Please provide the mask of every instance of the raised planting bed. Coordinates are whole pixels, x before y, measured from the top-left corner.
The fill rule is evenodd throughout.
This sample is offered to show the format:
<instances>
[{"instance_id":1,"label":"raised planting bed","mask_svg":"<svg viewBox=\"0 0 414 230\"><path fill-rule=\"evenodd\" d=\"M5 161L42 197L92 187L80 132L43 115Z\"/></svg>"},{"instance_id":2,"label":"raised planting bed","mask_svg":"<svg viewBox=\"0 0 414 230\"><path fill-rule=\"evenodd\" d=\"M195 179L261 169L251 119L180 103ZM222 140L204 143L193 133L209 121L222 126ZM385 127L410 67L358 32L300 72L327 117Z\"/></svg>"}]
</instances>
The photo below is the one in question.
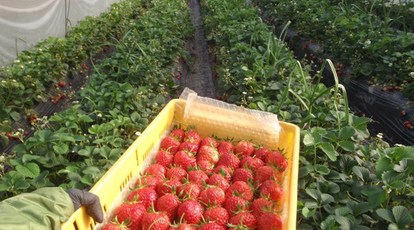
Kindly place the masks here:
<instances>
[{"instance_id":1,"label":"raised planting bed","mask_svg":"<svg viewBox=\"0 0 414 230\"><path fill-rule=\"evenodd\" d=\"M94 72L90 77L89 83L76 93L71 100L74 105L64 111L45 120L40 121L38 130L23 143L15 146L12 151L15 155L5 161L2 156L2 174L0 185L0 197L3 199L24 192L29 192L35 189L46 186L54 186L82 188L93 186L139 135L160 110L171 96L175 95L177 88L172 78L172 70L180 58L186 56L185 44L192 31L192 27L189 23L189 12L185 1L151 1L151 7L142 12L137 18L128 22L128 31L115 45L113 54L106 58L98 61L93 67ZM9 166L10 171L3 171L5 165ZM118 14L124 14L120 10Z\"/></svg>"},{"instance_id":2,"label":"raised planting bed","mask_svg":"<svg viewBox=\"0 0 414 230\"><path fill-rule=\"evenodd\" d=\"M278 114L281 120L297 124L301 129L301 144L299 177L298 220L298 229L382 229L393 228L409 229L413 227L411 212L413 205L413 190L409 188L413 178L413 170L405 166L400 170L401 165L413 164L414 149L410 147L402 147L388 148L388 144L375 137L370 137L367 127L370 118L356 116L349 111L346 91L336 78L334 86L326 86L321 83L322 74L309 75L310 68L300 68L299 63L283 41L274 36L273 31L260 19L258 10L250 5L245 5L244 1L228 1L210 0L202 3L204 23L212 57L215 63L221 95L225 101ZM335 69L332 63L327 62L331 68Z\"/></svg>"}]
</instances>

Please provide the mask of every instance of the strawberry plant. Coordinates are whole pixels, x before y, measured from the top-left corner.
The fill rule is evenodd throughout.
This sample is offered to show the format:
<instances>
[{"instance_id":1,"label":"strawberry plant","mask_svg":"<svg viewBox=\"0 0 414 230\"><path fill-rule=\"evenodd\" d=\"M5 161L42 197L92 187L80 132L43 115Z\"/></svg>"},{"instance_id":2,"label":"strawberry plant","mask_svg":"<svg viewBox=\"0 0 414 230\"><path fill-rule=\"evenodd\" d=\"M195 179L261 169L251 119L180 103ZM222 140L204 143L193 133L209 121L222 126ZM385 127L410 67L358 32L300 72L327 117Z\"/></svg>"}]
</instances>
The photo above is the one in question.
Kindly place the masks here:
<instances>
[{"instance_id":1,"label":"strawberry plant","mask_svg":"<svg viewBox=\"0 0 414 230\"><path fill-rule=\"evenodd\" d=\"M301 129L301 149L298 209L298 229L409 229L413 227L412 211L414 202L411 186L413 181L413 172L411 168L413 147L397 147L391 148L379 138L370 137L367 126L371 119L354 115L349 111L346 93L343 86L339 85L336 75L336 84L329 88L320 83L320 74L312 76L308 73L308 66L302 66L293 56L281 39L275 38L271 30L261 20L257 9L240 1L226 1L211 0L202 2L205 31L210 46L221 92L220 98L229 102L278 114L281 120L298 124ZM273 176L275 171L272 167L264 166L256 171L255 180L263 183ZM271 225L265 221L278 217L261 215L258 221L259 228L265 229ZM323 11L329 14L324 7L309 5L318 3L314 1L303 1L299 4L307 4L311 10ZM270 1L270 6L281 3L286 5L286 11L277 11L274 15L282 15L290 10L284 1ZM277 190L263 188L262 193L277 196ZM295 12L296 17L306 17L310 14ZM278 158L273 156L267 159L278 163ZM325 64L335 69L330 61ZM324 31L320 36L326 36Z\"/></svg>"},{"instance_id":2,"label":"strawberry plant","mask_svg":"<svg viewBox=\"0 0 414 230\"><path fill-rule=\"evenodd\" d=\"M414 71L413 66L414 55L412 51L414 43L414 32L405 25L405 16L413 14L409 8L412 3L407 6L392 5L389 1L355 1L291 1L285 0L279 1L267 0L254 2L264 11L263 15L272 25L281 25L291 20L292 25L305 40L315 41L321 45L322 51L327 53L338 62L352 68L353 76L367 78L377 83L396 84L402 86L401 89L405 89L404 95L412 100L414 94L411 87L406 87L413 82ZM392 16L393 8L402 14ZM373 14L375 8L382 13ZM394 28L400 23L402 30ZM400 8L406 8L406 13Z\"/></svg>"},{"instance_id":3,"label":"strawberry plant","mask_svg":"<svg viewBox=\"0 0 414 230\"><path fill-rule=\"evenodd\" d=\"M60 186L66 188L73 187L82 188L93 186L120 156L123 152L140 134L165 104L167 98L172 96L177 89L171 78L171 69L175 62L186 53L185 47L186 39L192 31L187 7L184 1L152 1L151 7L147 9L147 13L128 23L128 33L117 41L115 54L93 66L95 71L87 85L77 93L73 100L75 105L60 113L55 115L48 119L41 120L37 130L34 135L13 149L16 157L4 162L13 169L1 176L0 185L0 197L3 199L23 192L27 192L45 186ZM118 11L116 15L122 15L122 11ZM125 10L131 9L128 2L128 6ZM178 17L176 12L182 12Z\"/></svg>"}]
</instances>

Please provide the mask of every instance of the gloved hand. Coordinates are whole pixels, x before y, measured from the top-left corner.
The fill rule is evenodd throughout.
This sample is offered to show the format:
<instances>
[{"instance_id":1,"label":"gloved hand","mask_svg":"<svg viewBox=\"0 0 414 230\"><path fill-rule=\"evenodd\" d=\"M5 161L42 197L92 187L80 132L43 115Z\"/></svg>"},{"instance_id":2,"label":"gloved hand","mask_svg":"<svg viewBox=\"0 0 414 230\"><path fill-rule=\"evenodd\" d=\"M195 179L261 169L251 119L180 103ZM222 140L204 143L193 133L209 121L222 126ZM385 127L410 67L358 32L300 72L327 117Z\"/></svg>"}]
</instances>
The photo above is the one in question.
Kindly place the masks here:
<instances>
[{"instance_id":1,"label":"gloved hand","mask_svg":"<svg viewBox=\"0 0 414 230\"><path fill-rule=\"evenodd\" d=\"M96 221L100 223L103 221L103 215L102 208L101 206L99 197L92 193L85 191L73 188L67 190L66 191L72 200L74 208L75 211L81 207L81 206L85 206L87 213Z\"/></svg>"}]
</instances>

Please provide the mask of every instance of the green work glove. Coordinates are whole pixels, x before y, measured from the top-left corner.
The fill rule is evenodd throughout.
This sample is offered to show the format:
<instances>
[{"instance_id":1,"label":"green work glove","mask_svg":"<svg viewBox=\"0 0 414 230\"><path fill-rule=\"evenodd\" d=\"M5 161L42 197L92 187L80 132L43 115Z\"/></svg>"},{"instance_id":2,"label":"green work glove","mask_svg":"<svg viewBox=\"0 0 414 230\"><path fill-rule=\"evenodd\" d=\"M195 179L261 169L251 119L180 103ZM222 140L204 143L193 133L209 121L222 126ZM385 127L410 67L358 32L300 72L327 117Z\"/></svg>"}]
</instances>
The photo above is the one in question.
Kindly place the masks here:
<instances>
[{"instance_id":1,"label":"green work glove","mask_svg":"<svg viewBox=\"0 0 414 230\"><path fill-rule=\"evenodd\" d=\"M75 211L81 207L81 206L85 206L87 213L96 221L100 223L103 221L103 215L102 208L101 206L99 197L92 193L86 191L73 188L66 190L68 194L72 201L73 205Z\"/></svg>"}]
</instances>

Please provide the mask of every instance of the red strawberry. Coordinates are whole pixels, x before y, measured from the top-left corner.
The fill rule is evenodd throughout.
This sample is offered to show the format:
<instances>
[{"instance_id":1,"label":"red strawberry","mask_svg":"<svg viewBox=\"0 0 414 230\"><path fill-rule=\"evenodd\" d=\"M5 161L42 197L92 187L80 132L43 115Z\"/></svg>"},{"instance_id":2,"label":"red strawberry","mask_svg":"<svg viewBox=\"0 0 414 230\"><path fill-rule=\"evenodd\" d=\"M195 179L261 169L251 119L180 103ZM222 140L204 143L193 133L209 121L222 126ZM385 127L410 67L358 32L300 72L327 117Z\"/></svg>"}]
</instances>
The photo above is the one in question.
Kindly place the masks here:
<instances>
[{"instance_id":1,"label":"red strawberry","mask_svg":"<svg viewBox=\"0 0 414 230\"><path fill-rule=\"evenodd\" d=\"M115 220L116 221L107 224L101 229L104 230L129 230L129 229L126 224L127 223L120 223Z\"/></svg>"},{"instance_id":2,"label":"red strawberry","mask_svg":"<svg viewBox=\"0 0 414 230\"><path fill-rule=\"evenodd\" d=\"M183 220L190 224L197 224L202 218L203 213L204 211L202 205L198 202L190 199L183 202L183 203L179 205L177 212L179 218L183 218Z\"/></svg>"},{"instance_id":3,"label":"red strawberry","mask_svg":"<svg viewBox=\"0 0 414 230\"><path fill-rule=\"evenodd\" d=\"M201 187L203 186L203 181L206 181L208 178L207 174L200 170L191 168L188 174L189 181L198 185Z\"/></svg>"},{"instance_id":4,"label":"red strawberry","mask_svg":"<svg viewBox=\"0 0 414 230\"><path fill-rule=\"evenodd\" d=\"M199 185L186 181L186 182L177 188L177 193L179 194L179 198L189 197L190 198L197 199L199 196L201 192L201 188Z\"/></svg>"},{"instance_id":5,"label":"red strawberry","mask_svg":"<svg viewBox=\"0 0 414 230\"><path fill-rule=\"evenodd\" d=\"M165 177L166 172L166 168L163 166L159 164L154 164L150 166L145 170L145 172L146 174L155 176L161 180Z\"/></svg>"},{"instance_id":6,"label":"red strawberry","mask_svg":"<svg viewBox=\"0 0 414 230\"><path fill-rule=\"evenodd\" d=\"M277 175L276 170L270 166L262 166L256 171L255 180L258 184L263 183L264 181L272 179L276 177Z\"/></svg>"},{"instance_id":7,"label":"red strawberry","mask_svg":"<svg viewBox=\"0 0 414 230\"><path fill-rule=\"evenodd\" d=\"M129 194L128 199L126 200L130 201L130 202L135 200L138 201L142 202L146 209L152 206L154 202L155 204L156 202L158 197L156 192L155 189L147 187L148 188L143 188L136 190Z\"/></svg>"},{"instance_id":8,"label":"red strawberry","mask_svg":"<svg viewBox=\"0 0 414 230\"><path fill-rule=\"evenodd\" d=\"M209 162L210 161L204 160L200 160L202 161L197 161L196 165L203 171L207 173L211 173L213 169L214 165Z\"/></svg>"},{"instance_id":9,"label":"red strawberry","mask_svg":"<svg viewBox=\"0 0 414 230\"><path fill-rule=\"evenodd\" d=\"M187 131L187 133L185 135L184 141L187 141L195 143L200 144L200 143L202 139L200 135L194 131Z\"/></svg>"},{"instance_id":10,"label":"red strawberry","mask_svg":"<svg viewBox=\"0 0 414 230\"><path fill-rule=\"evenodd\" d=\"M205 182L210 185L215 185L219 187L220 187L225 193L230 186L230 185L227 179L225 179L222 175L218 174L214 174L210 176L210 178Z\"/></svg>"},{"instance_id":11,"label":"red strawberry","mask_svg":"<svg viewBox=\"0 0 414 230\"><path fill-rule=\"evenodd\" d=\"M278 168L279 172L282 172L286 170L288 166L288 161L287 163L286 157L279 152L278 151L276 152L272 152L266 156L266 161L265 161L267 165L272 165Z\"/></svg>"},{"instance_id":12,"label":"red strawberry","mask_svg":"<svg viewBox=\"0 0 414 230\"><path fill-rule=\"evenodd\" d=\"M220 143L217 148L218 148L218 151L220 155L222 155L226 153L232 153L234 151L234 147L232 143L227 141L224 141L220 142Z\"/></svg>"},{"instance_id":13,"label":"red strawberry","mask_svg":"<svg viewBox=\"0 0 414 230\"><path fill-rule=\"evenodd\" d=\"M161 149L162 149L171 153L171 154L175 154L178 150L180 146L181 143L177 140L174 138L170 136L168 136L164 138L161 143Z\"/></svg>"},{"instance_id":14,"label":"red strawberry","mask_svg":"<svg viewBox=\"0 0 414 230\"><path fill-rule=\"evenodd\" d=\"M218 144L217 140L212 137L207 137L203 139L200 145L200 147L205 146L207 146L214 147L216 150L218 146Z\"/></svg>"},{"instance_id":15,"label":"red strawberry","mask_svg":"<svg viewBox=\"0 0 414 230\"><path fill-rule=\"evenodd\" d=\"M282 228L282 221L280 217L273 213L265 213L258 219L257 226L257 230L281 230Z\"/></svg>"},{"instance_id":16,"label":"red strawberry","mask_svg":"<svg viewBox=\"0 0 414 230\"><path fill-rule=\"evenodd\" d=\"M197 228L200 230L226 230L226 227L220 225L216 223L212 223L208 222L210 223L205 223L199 226L201 227Z\"/></svg>"},{"instance_id":17,"label":"red strawberry","mask_svg":"<svg viewBox=\"0 0 414 230\"><path fill-rule=\"evenodd\" d=\"M227 210L230 215L230 216L234 216L237 211L241 208L248 209L250 205L248 201L240 197L236 196L233 196L226 198L225 203L224 201L223 207Z\"/></svg>"},{"instance_id":18,"label":"red strawberry","mask_svg":"<svg viewBox=\"0 0 414 230\"><path fill-rule=\"evenodd\" d=\"M250 169L254 172L259 168L263 166L264 166L264 162L260 159L255 157L249 157L251 156L247 157L246 157L241 160L241 167L249 168Z\"/></svg>"},{"instance_id":19,"label":"red strawberry","mask_svg":"<svg viewBox=\"0 0 414 230\"><path fill-rule=\"evenodd\" d=\"M229 219L229 214L226 209L220 206L212 206L207 208L203 215L204 219L207 220L207 218L210 222L214 222L224 227L226 227Z\"/></svg>"},{"instance_id":20,"label":"red strawberry","mask_svg":"<svg viewBox=\"0 0 414 230\"><path fill-rule=\"evenodd\" d=\"M238 214L229 219L230 226L243 226L253 229L255 228L257 224L257 220L255 216L253 214L246 212L242 212ZM239 229L237 228L230 228L233 229Z\"/></svg>"},{"instance_id":21,"label":"red strawberry","mask_svg":"<svg viewBox=\"0 0 414 230\"><path fill-rule=\"evenodd\" d=\"M235 153L240 155L238 156L241 158L242 158L246 156L251 156L255 150L254 145L252 143L245 141L240 141L235 147Z\"/></svg>"},{"instance_id":22,"label":"red strawberry","mask_svg":"<svg viewBox=\"0 0 414 230\"><path fill-rule=\"evenodd\" d=\"M172 131L170 131L172 132L168 135L175 138L173 139L179 140L177 141L183 142L185 134L184 130L180 129L176 129Z\"/></svg>"},{"instance_id":23,"label":"red strawberry","mask_svg":"<svg viewBox=\"0 0 414 230\"><path fill-rule=\"evenodd\" d=\"M199 148L199 147L198 143L188 142L184 142L180 145L179 150L181 151L185 151L195 154L198 152Z\"/></svg>"},{"instance_id":24,"label":"red strawberry","mask_svg":"<svg viewBox=\"0 0 414 230\"><path fill-rule=\"evenodd\" d=\"M232 177L233 171L227 167L223 165L220 165L215 168L213 172L214 172L223 176L226 180L231 181Z\"/></svg>"},{"instance_id":25,"label":"red strawberry","mask_svg":"<svg viewBox=\"0 0 414 230\"><path fill-rule=\"evenodd\" d=\"M142 230L168 230L169 226L170 226L170 222L168 217L167 214L158 212L152 212L154 211L147 213L142 220Z\"/></svg>"},{"instance_id":26,"label":"red strawberry","mask_svg":"<svg viewBox=\"0 0 414 230\"><path fill-rule=\"evenodd\" d=\"M219 162L218 160L217 166L221 166L221 165L225 166L229 168L236 169L240 167L240 161L238 157L232 153L226 153L221 156Z\"/></svg>"},{"instance_id":27,"label":"red strawberry","mask_svg":"<svg viewBox=\"0 0 414 230\"><path fill-rule=\"evenodd\" d=\"M248 201L252 201L254 197L254 194L251 187L245 182L241 181L236 181L238 182L233 183L226 192L226 198L237 195L247 200Z\"/></svg>"},{"instance_id":28,"label":"red strawberry","mask_svg":"<svg viewBox=\"0 0 414 230\"><path fill-rule=\"evenodd\" d=\"M209 187L202 191L199 198L200 202L206 206L209 205L222 205L224 202L226 197L224 192L221 188L217 187Z\"/></svg>"},{"instance_id":29,"label":"red strawberry","mask_svg":"<svg viewBox=\"0 0 414 230\"><path fill-rule=\"evenodd\" d=\"M160 182L160 179L154 176L145 176L137 180L136 188L150 187L151 188L156 189L157 184Z\"/></svg>"},{"instance_id":30,"label":"red strawberry","mask_svg":"<svg viewBox=\"0 0 414 230\"><path fill-rule=\"evenodd\" d=\"M155 159L155 163L159 164L165 167L168 167L173 163L174 157L175 156L166 151L160 150L156 155Z\"/></svg>"},{"instance_id":31,"label":"red strawberry","mask_svg":"<svg viewBox=\"0 0 414 230\"><path fill-rule=\"evenodd\" d=\"M180 151L176 153L174 157L174 164L176 165L180 165L183 169L188 170L189 167L191 166L195 166L196 164L196 158L193 156L189 154L191 153L187 153L184 151Z\"/></svg>"},{"instance_id":32,"label":"red strawberry","mask_svg":"<svg viewBox=\"0 0 414 230\"><path fill-rule=\"evenodd\" d=\"M249 169L243 168L239 168L234 171L234 172L232 180L233 183L237 181L243 181L247 183L248 180L253 178L253 174L251 170Z\"/></svg>"},{"instance_id":33,"label":"red strawberry","mask_svg":"<svg viewBox=\"0 0 414 230\"><path fill-rule=\"evenodd\" d=\"M208 161L213 164L216 164L219 160L220 156L217 150L213 147L204 145L205 146L200 147L200 148L197 154L197 161L207 160Z\"/></svg>"},{"instance_id":34,"label":"red strawberry","mask_svg":"<svg viewBox=\"0 0 414 230\"><path fill-rule=\"evenodd\" d=\"M88 68L86 64L83 64L82 67L83 70L87 70Z\"/></svg>"},{"instance_id":35,"label":"red strawberry","mask_svg":"<svg viewBox=\"0 0 414 230\"><path fill-rule=\"evenodd\" d=\"M141 229L141 221L142 219L146 213L146 208L143 204L136 202L129 202L121 204L116 210L117 221L123 222L127 220L129 217L128 226L131 230L137 230Z\"/></svg>"},{"instance_id":36,"label":"red strawberry","mask_svg":"<svg viewBox=\"0 0 414 230\"><path fill-rule=\"evenodd\" d=\"M181 181L181 180L176 179L174 180L166 180L159 182L159 184L157 186L157 194L160 196L170 193L172 193L173 187L177 188L179 186L182 184Z\"/></svg>"},{"instance_id":37,"label":"red strawberry","mask_svg":"<svg viewBox=\"0 0 414 230\"><path fill-rule=\"evenodd\" d=\"M165 212L169 218L170 221L173 221L175 218L178 207L181 203L176 195L169 193L171 194L166 194L160 197L157 202L156 206L158 211L161 212Z\"/></svg>"},{"instance_id":38,"label":"red strawberry","mask_svg":"<svg viewBox=\"0 0 414 230\"><path fill-rule=\"evenodd\" d=\"M274 201L278 201L282 199L283 195L283 188L277 184L277 182L273 180L268 180L264 182L263 182L260 187L260 194L263 198L263 196L269 197L270 200Z\"/></svg>"},{"instance_id":39,"label":"red strawberry","mask_svg":"<svg viewBox=\"0 0 414 230\"><path fill-rule=\"evenodd\" d=\"M184 223L180 224L171 225L171 227L167 230L197 230L195 229L197 228L192 225Z\"/></svg>"},{"instance_id":40,"label":"red strawberry","mask_svg":"<svg viewBox=\"0 0 414 230\"><path fill-rule=\"evenodd\" d=\"M265 210L269 210L273 208L273 202L267 199L263 198L257 198L259 199L255 199L252 204L252 213L257 219L265 213Z\"/></svg>"},{"instance_id":41,"label":"red strawberry","mask_svg":"<svg viewBox=\"0 0 414 230\"><path fill-rule=\"evenodd\" d=\"M173 165L170 169L169 168L166 174L167 179L177 179L181 180L181 179L186 177L187 176L187 172L181 166L177 166Z\"/></svg>"}]
</instances>

